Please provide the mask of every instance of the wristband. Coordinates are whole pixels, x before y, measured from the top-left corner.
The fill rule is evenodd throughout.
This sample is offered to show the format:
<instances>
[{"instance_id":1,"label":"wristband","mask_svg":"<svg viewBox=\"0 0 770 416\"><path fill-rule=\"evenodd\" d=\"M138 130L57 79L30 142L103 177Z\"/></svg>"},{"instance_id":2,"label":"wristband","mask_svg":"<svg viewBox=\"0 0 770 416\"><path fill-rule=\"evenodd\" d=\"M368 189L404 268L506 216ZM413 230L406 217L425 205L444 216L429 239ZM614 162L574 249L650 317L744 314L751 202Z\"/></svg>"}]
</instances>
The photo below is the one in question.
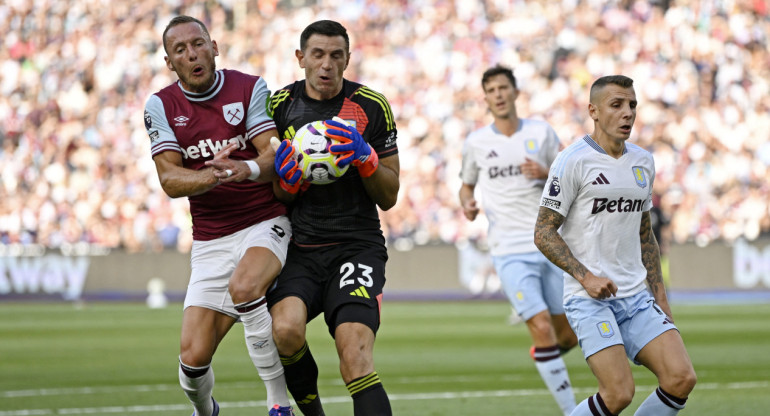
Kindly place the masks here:
<instances>
[{"instance_id":1,"label":"wristband","mask_svg":"<svg viewBox=\"0 0 770 416\"><path fill-rule=\"evenodd\" d=\"M285 191L291 194L296 194L300 189L301 185L301 181L297 181L294 185L291 185L286 182L282 179L280 179L279 182L280 187Z\"/></svg>"},{"instance_id":2,"label":"wristband","mask_svg":"<svg viewBox=\"0 0 770 416\"><path fill-rule=\"evenodd\" d=\"M366 178L370 177L374 174L378 167L379 160L378 158L378 154L372 149L369 157L365 163L358 165L358 170L361 177Z\"/></svg>"},{"instance_id":3,"label":"wristband","mask_svg":"<svg viewBox=\"0 0 770 416\"><path fill-rule=\"evenodd\" d=\"M252 181L256 181L259 176L261 172L261 170L258 164L253 160L245 160L245 162L248 166L251 173L248 178L248 179Z\"/></svg>"}]
</instances>

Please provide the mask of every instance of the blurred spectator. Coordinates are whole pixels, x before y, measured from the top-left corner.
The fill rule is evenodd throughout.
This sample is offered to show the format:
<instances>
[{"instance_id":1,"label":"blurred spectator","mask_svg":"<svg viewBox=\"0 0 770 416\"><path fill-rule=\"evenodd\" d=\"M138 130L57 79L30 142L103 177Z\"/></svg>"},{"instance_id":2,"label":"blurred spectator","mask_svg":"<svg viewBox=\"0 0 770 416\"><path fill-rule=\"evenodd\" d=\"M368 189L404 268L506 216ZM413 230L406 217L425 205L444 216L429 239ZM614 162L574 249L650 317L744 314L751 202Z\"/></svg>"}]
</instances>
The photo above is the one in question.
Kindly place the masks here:
<instances>
[{"instance_id":1,"label":"blurred spectator","mask_svg":"<svg viewBox=\"0 0 770 416\"><path fill-rule=\"evenodd\" d=\"M585 103L588 85L599 76L614 73L629 74L638 86L639 112L632 140L653 152L659 170L655 186L662 218L670 219L665 236L678 243L693 241L703 245L715 240L753 239L770 234L770 20L767 2L754 0L711 0L559 1L486 0L479 2L427 0L287 1L223 0L200 3L181 0L115 1L106 6L99 0L11 0L0 4L0 127L0 244L39 244L52 249L82 242L130 251L190 250L190 225L187 200L170 200L160 191L141 117L146 96L175 79L165 66L159 36L171 15L190 14L223 31L211 35L222 44L220 65L264 76L274 91L299 77L292 53L299 32L309 21L334 17L351 29L352 58L349 76L389 96L399 129L402 185L398 205L381 216L389 240L398 250L426 244L476 242L485 239L485 222L465 223L456 200L461 145L468 132L489 121L477 93L481 71L497 62L512 66L521 82L521 116L546 119L568 143L588 130Z\"/></svg>"}]
</instances>

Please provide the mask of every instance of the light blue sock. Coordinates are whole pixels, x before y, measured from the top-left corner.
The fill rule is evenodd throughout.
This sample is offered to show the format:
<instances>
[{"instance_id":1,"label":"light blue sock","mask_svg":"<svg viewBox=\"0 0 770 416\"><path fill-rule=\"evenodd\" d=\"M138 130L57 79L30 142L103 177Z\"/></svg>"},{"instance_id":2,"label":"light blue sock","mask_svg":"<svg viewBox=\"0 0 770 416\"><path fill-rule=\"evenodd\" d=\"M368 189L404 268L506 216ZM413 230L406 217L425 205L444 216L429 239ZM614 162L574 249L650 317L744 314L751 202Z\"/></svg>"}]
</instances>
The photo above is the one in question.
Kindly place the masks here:
<instances>
[{"instance_id":1,"label":"light blue sock","mask_svg":"<svg viewBox=\"0 0 770 416\"><path fill-rule=\"evenodd\" d=\"M686 399L679 399L665 392L662 388L658 387L655 391L650 394L640 406L634 414L636 416L676 416L680 410L684 408Z\"/></svg>"},{"instance_id":2,"label":"light blue sock","mask_svg":"<svg viewBox=\"0 0 770 416\"><path fill-rule=\"evenodd\" d=\"M577 405L570 415L571 416L616 416L608 410L599 393L596 394L587 398Z\"/></svg>"}]
</instances>

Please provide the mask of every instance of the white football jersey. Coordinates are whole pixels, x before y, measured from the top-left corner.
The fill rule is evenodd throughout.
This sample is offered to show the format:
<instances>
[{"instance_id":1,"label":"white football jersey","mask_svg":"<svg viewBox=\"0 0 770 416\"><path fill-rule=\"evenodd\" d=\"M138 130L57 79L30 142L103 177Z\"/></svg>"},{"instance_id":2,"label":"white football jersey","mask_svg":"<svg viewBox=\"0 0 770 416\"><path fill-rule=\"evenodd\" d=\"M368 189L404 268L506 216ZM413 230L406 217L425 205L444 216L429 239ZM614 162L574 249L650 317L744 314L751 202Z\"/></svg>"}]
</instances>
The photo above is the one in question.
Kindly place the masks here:
<instances>
[{"instance_id":1,"label":"white football jersey","mask_svg":"<svg viewBox=\"0 0 770 416\"><path fill-rule=\"evenodd\" d=\"M528 119L520 119L519 129L510 137L499 132L492 124L475 131L470 134L464 144L461 178L464 183L475 185L481 192L480 202L489 220L488 240L491 254L496 256L514 253L536 252L537 248L534 244L534 228L537 217L539 199L546 179L528 179L521 173L521 166L527 158L535 161L547 168L551 165L559 151L560 143L555 131L544 121Z\"/></svg>"},{"instance_id":2,"label":"white football jersey","mask_svg":"<svg viewBox=\"0 0 770 416\"><path fill-rule=\"evenodd\" d=\"M618 287L617 298L628 297L645 290L647 272L641 260L641 247L639 235L642 213L651 209L653 203L651 198L655 171L653 156L637 145L625 142L625 153L618 160L610 156L587 134L561 152L551 167L548 182L544 188L540 205L554 210L566 218L559 232L576 258L595 275L612 279ZM570 275L565 273L564 294L565 300L574 295L589 297L580 283Z\"/></svg>"}]
</instances>

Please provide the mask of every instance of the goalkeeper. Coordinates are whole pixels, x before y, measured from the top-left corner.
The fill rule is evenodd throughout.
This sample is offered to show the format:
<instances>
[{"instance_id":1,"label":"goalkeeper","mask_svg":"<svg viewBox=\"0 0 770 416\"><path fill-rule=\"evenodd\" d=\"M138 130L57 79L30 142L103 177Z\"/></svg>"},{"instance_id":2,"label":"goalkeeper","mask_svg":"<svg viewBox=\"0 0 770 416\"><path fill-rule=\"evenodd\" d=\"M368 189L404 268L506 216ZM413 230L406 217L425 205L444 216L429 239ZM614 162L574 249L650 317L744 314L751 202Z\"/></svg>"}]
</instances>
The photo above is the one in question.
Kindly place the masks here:
<instances>
[{"instance_id":1,"label":"goalkeeper","mask_svg":"<svg viewBox=\"0 0 770 416\"><path fill-rule=\"evenodd\" d=\"M291 84L273 94L269 107L283 141L276 150L275 168L280 178L279 198L289 204L293 233L285 266L268 296L273 322L273 333L284 368L288 388L304 416L324 415L317 387L318 369L306 341L306 324L322 313L330 334L334 339L339 358L341 375L352 397L354 414L358 416L392 415L389 399L375 369L373 355L375 336L379 327L387 252L377 209L387 210L394 206L399 188L399 161L396 140L397 132L391 108L384 96L363 85L342 78L350 59L349 39L345 28L337 22L324 20L310 24L300 35L300 49L295 52L299 65L305 72L305 79ZM324 185L302 184L290 140L303 125L317 120L325 120L327 135L339 141L329 150L337 155L337 166L353 166L335 182Z\"/></svg>"}]
</instances>

